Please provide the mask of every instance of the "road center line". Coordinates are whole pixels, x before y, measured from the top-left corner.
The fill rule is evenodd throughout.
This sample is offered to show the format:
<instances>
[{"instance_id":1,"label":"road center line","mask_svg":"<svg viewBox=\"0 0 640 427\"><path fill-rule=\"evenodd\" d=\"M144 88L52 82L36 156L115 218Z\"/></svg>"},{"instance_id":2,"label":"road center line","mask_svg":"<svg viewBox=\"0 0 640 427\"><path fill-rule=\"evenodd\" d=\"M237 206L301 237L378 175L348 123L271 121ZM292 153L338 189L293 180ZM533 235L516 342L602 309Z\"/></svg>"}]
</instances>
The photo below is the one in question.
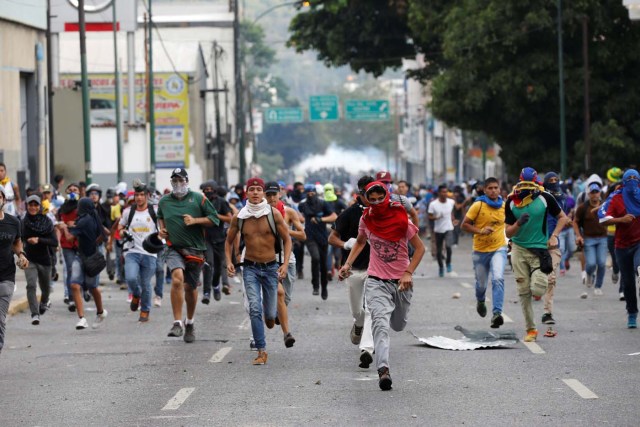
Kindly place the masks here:
<instances>
[{"instance_id":1,"label":"road center line","mask_svg":"<svg viewBox=\"0 0 640 427\"><path fill-rule=\"evenodd\" d=\"M196 388L183 388L178 391L174 397L170 399L167 403L162 409L163 411L168 410L176 410L180 408L180 407L195 389Z\"/></svg>"},{"instance_id":2,"label":"road center line","mask_svg":"<svg viewBox=\"0 0 640 427\"><path fill-rule=\"evenodd\" d=\"M232 347L223 347L214 354L209 361L211 363L220 363L224 358L232 349Z\"/></svg>"},{"instance_id":3,"label":"road center line","mask_svg":"<svg viewBox=\"0 0 640 427\"><path fill-rule=\"evenodd\" d=\"M466 282L460 282L460 285L465 288L468 289L472 289L473 287L472 285Z\"/></svg>"},{"instance_id":4,"label":"road center line","mask_svg":"<svg viewBox=\"0 0 640 427\"><path fill-rule=\"evenodd\" d=\"M246 317L238 327L239 329L244 330L248 330L250 323L250 318L248 317Z\"/></svg>"},{"instance_id":5,"label":"road center line","mask_svg":"<svg viewBox=\"0 0 640 427\"><path fill-rule=\"evenodd\" d=\"M544 354L546 353L537 343L533 342L524 342L523 340L523 344L534 354Z\"/></svg>"},{"instance_id":6,"label":"road center line","mask_svg":"<svg viewBox=\"0 0 640 427\"><path fill-rule=\"evenodd\" d=\"M562 381L573 390L581 397L584 399L596 399L599 397L590 390L579 381L576 379L563 379Z\"/></svg>"}]
</instances>

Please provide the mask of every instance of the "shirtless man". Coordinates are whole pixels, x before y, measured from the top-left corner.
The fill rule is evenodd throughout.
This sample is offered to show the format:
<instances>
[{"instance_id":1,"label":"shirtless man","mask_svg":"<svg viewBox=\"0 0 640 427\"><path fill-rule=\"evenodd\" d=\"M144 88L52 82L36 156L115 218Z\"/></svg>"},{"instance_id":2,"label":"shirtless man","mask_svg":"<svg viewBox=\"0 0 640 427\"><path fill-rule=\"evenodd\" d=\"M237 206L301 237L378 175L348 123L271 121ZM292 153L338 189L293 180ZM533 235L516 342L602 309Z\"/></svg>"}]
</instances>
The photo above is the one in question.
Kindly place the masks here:
<instances>
[{"instance_id":1,"label":"shirtless man","mask_svg":"<svg viewBox=\"0 0 640 427\"><path fill-rule=\"evenodd\" d=\"M287 307L291 299L292 288L296 275L296 261L295 256L292 252L287 267L287 276L278 282L277 313L277 318L283 331L285 347L290 348L295 343L295 339L289 331L288 316L288 311ZM306 241L306 235L298 214L294 209L286 206L279 198L279 184L276 182L270 182L266 184L265 194L268 204L279 211L284 216L285 224L289 227L293 227L289 231L289 235L299 241Z\"/></svg>"},{"instance_id":2,"label":"shirtless man","mask_svg":"<svg viewBox=\"0 0 640 427\"><path fill-rule=\"evenodd\" d=\"M225 254L227 262L227 271L230 277L234 276L236 272L232 256L232 250L236 237L239 232L244 239L246 250L243 263L243 276L246 294L248 299L252 331L258 353L253 365L264 365L267 361L266 345L263 321L263 306L264 310L265 323L269 329L273 328L277 311L277 298L278 280L286 278L291 248L291 241L287 227L281 213L270 206L264 198L265 183L261 178L251 178L246 182L247 192L247 204L232 219L225 244ZM276 258L276 240L269 217L273 218L272 222L284 244L284 256L280 267Z\"/></svg>"}]
</instances>

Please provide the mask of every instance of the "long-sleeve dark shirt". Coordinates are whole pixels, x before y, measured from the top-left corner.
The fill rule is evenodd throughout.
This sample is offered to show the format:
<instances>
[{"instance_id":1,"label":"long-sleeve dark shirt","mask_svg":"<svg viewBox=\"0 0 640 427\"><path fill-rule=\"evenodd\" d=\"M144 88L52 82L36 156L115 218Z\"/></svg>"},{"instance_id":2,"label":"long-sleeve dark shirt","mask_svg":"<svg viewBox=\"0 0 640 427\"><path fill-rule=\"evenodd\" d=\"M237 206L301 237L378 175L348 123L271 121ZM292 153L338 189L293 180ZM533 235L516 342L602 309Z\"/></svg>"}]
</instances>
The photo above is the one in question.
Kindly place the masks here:
<instances>
[{"instance_id":1,"label":"long-sleeve dark shirt","mask_svg":"<svg viewBox=\"0 0 640 427\"><path fill-rule=\"evenodd\" d=\"M51 257L49 248L52 247L54 248L58 246L58 240L55 234L55 230L45 235L35 232L27 227L23 227L22 234L26 256L29 261L38 264L47 266L51 266ZM38 243L34 245L35 244L28 243L28 239L34 237L38 237Z\"/></svg>"}]
</instances>

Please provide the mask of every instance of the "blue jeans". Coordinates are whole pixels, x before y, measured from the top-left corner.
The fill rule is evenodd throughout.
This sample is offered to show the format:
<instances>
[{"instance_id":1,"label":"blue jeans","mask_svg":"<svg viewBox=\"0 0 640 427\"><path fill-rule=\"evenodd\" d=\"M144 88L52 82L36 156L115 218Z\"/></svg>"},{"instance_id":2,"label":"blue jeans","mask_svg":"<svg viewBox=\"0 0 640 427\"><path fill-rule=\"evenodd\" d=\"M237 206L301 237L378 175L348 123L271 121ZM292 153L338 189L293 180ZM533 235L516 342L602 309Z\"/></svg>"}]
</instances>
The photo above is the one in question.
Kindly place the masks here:
<instances>
[{"instance_id":1,"label":"blue jeans","mask_svg":"<svg viewBox=\"0 0 640 427\"><path fill-rule=\"evenodd\" d=\"M244 285L248 301L252 332L255 343L257 349L264 350L266 346L263 318L263 310L265 319L275 319L277 311L277 296L278 276L277 271L278 267L277 263L267 266L243 266L243 273Z\"/></svg>"},{"instance_id":2,"label":"blue jeans","mask_svg":"<svg viewBox=\"0 0 640 427\"><path fill-rule=\"evenodd\" d=\"M152 256L138 253L127 253L125 260L125 276L129 288L135 297L141 297L141 311L149 312L151 308L152 293L151 284L151 277L156 273L156 258Z\"/></svg>"},{"instance_id":3,"label":"blue jeans","mask_svg":"<svg viewBox=\"0 0 640 427\"><path fill-rule=\"evenodd\" d=\"M477 301L484 301L488 283L489 273L491 274L493 313L502 313L504 298L504 272L507 259L507 248L503 247L494 252L482 252L474 251L472 256L476 280L475 288Z\"/></svg>"},{"instance_id":4,"label":"blue jeans","mask_svg":"<svg viewBox=\"0 0 640 427\"><path fill-rule=\"evenodd\" d=\"M574 229L570 227L562 231L559 236L559 246L562 256L560 263L560 270L565 272L565 263L573 254L577 248L575 241L575 234Z\"/></svg>"},{"instance_id":5,"label":"blue jeans","mask_svg":"<svg viewBox=\"0 0 640 427\"><path fill-rule=\"evenodd\" d=\"M605 272L607 252L607 237L595 238L587 238L584 239L584 252L586 264L586 268L585 268L587 275L591 276L595 273L597 267L597 272L595 284L595 288L602 288Z\"/></svg>"},{"instance_id":6,"label":"blue jeans","mask_svg":"<svg viewBox=\"0 0 640 427\"><path fill-rule=\"evenodd\" d=\"M154 294L160 298L163 298L163 289L165 280L164 263L164 257L165 249L157 254L157 261L155 273L155 277L156 281L154 289Z\"/></svg>"},{"instance_id":7,"label":"blue jeans","mask_svg":"<svg viewBox=\"0 0 640 427\"><path fill-rule=\"evenodd\" d=\"M72 275L72 265L76 255L76 250L73 249L63 248L62 253L64 261L65 270L64 274L65 282L65 288L64 293L65 297L69 297L71 295L70 291L70 287Z\"/></svg>"},{"instance_id":8,"label":"blue jeans","mask_svg":"<svg viewBox=\"0 0 640 427\"><path fill-rule=\"evenodd\" d=\"M639 243L629 248L615 248L618 265L620 269L621 280L623 281L624 287L624 294L626 302L626 309L629 314L638 314L638 308L636 290L636 275L640 266L640 243Z\"/></svg>"}]
</instances>

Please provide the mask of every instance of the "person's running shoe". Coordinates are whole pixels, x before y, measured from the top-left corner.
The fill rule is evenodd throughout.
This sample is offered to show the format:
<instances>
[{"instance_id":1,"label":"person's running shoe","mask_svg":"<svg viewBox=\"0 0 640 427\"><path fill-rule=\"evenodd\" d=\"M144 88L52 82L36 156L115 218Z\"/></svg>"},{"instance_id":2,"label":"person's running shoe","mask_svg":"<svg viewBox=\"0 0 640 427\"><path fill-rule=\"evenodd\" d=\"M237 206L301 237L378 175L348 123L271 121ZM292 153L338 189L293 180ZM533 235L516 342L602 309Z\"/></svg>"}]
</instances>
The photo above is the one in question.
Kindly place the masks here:
<instances>
[{"instance_id":1,"label":"person's running shoe","mask_svg":"<svg viewBox=\"0 0 640 427\"><path fill-rule=\"evenodd\" d=\"M619 295L619 300L621 301L625 301L625 297L623 292L620 292Z\"/></svg>"},{"instance_id":2,"label":"person's running shoe","mask_svg":"<svg viewBox=\"0 0 640 427\"><path fill-rule=\"evenodd\" d=\"M315 288L314 288L312 292L312 295L316 296L320 294L319 291L319 289Z\"/></svg>"},{"instance_id":3,"label":"person's running shoe","mask_svg":"<svg viewBox=\"0 0 640 427\"><path fill-rule=\"evenodd\" d=\"M381 390L386 391L391 390L392 386L392 380L390 375L389 370L386 366L382 368L378 369L379 379L379 386Z\"/></svg>"},{"instance_id":4,"label":"person's running shoe","mask_svg":"<svg viewBox=\"0 0 640 427\"><path fill-rule=\"evenodd\" d=\"M92 326L93 330L98 328L103 324L108 315L107 309L103 309L102 313L98 313L96 316L96 319Z\"/></svg>"},{"instance_id":5,"label":"person's running shoe","mask_svg":"<svg viewBox=\"0 0 640 427\"><path fill-rule=\"evenodd\" d=\"M162 299L161 297L156 295L153 299L153 303L154 307L161 307L162 303Z\"/></svg>"},{"instance_id":6,"label":"person's running shoe","mask_svg":"<svg viewBox=\"0 0 640 427\"><path fill-rule=\"evenodd\" d=\"M83 296L85 302L89 302L91 299L91 295L89 291L84 291Z\"/></svg>"},{"instance_id":7,"label":"person's running shoe","mask_svg":"<svg viewBox=\"0 0 640 427\"><path fill-rule=\"evenodd\" d=\"M486 305L484 301L477 301L476 309L478 314L482 317L486 317L487 313L487 309Z\"/></svg>"},{"instance_id":8,"label":"person's running shoe","mask_svg":"<svg viewBox=\"0 0 640 427\"><path fill-rule=\"evenodd\" d=\"M594 295L597 296L603 296L603 292L601 288L595 288L594 291Z\"/></svg>"},{"instance_id":9,"label":"person's running shoe","mask_svg":"<svg viewBox=\"0 0 640 427\"><path fill-rule=\"evenodd\" d=\"M41 315L45 314L47 310L51 307L51 301L49 301L42 303L42 301L39 305L39 314Z\"/></svg>"},{"instance_id":10,"label":"person's running shoe","mask_svg":"<svg viewBox=\"0 0 640 427\"><path fill-rule=\"evenodd\" d=\"M206 305L208 305L210 302L210 294L208 293L204 293L201 302Z\"/></svg>"},{"instance_id":11,"label":"person's running shoe","mask_svg":"<svg viewBox=\"0 0 640 427\"><path fill-rule=\"evenodd\" d=\"M362 327L358 327L354 322L350 333L350 337L352 344L357 345L359 345L361 341L363 329L363 325Z\"/></svg>"},{"instance_id":12,"label":"person's running shoe","mask_svg":"<svg viewBox=\"0 0 640 427\"><path fill-rule=\"evenodd\" d=\"M127 284L125 282L117 281L115 282L120 284L119 289L121 290L126 290L127 288Z\"/></svg>"},{"instance_id":13,"label":"person's running shoe","mask_svg":"<svg viewBox=\"0 0 640 427\"><path fill-rule=\"evenodd\" d=\"M582 294L581 292L580 298L582 299L586 299L588 298L588 294L587 292L583 292Z\"/></svg>"},{"instance_id":14,"label":"person's running shoe","mask_svg":"<svg viewBox=\"0 0 640 427\"><path fill-rule=\"evenodd\" d=\"M439 277L444 277L444 269L443 267L439 267Z\"/></svg>"},{"instance_id":15,"label":"person's running shoe","mask_svg":"<svg viewBox=\"0 0 640 427\"><path fill-rule=\"evenodd\" d=\"M619 277L619 273L612 272L612 282L614 285L618 283Z\"/></svg>"},{"instance_id":16,"label":"person's running shoe","mask_svg":"<svg viewBox=\"0 0 640 427\"><path fill-rule=\"evenodd\" d=\"M359 367L364 369L368 369L371 363L373 363L373 358L371 354L366 350L362 350L359 358L360 362Z\"/></svg>"},{"instance_id":17,"label":"person's running shoe","mask_svg":"<svg viewBox=\"0 0 640 427\"><path fill-rule=\"evenodd\" d=\"M138 321L144 323L149 321L149 312L147 311L141 311L139 317Z\"/></svg>"},{"instance_id":18,"label":"person's running shoe","mask_svg":"<svg viewBox=\"0 0 640 427\"><path fill-rule=\"evenodd\" d=\"M220 301L221 299L221 291L220 287L218 287L213 289L213 296L215 301Z\"/></svg>"},{"instance_id":19,"label":"person's running shoe","mask_svg":"<svg viewBox=\"0 0 640 427\"><path fill-rule=\"evenodd\" d=\"M298 271L300 272L297 272L297 279L299 280L303 280L304 278L304 273L302 271Z\"/></svg>"},{"instance_id":20,"label":"person's running shoe","mask_svg":"<svg viewBox=\"0 0 640 427\"><path fill-rule=\"evenodd\" d=\"M133 294L131 293L129 293L127 298L127 302L130 303L131 303L133 298Z\"/></svg>"},{"instance_id":21,"label":"person's running shoe","mask_svg":"<svg viewBox=\"0 0 640 427\"><path fill-rule=\"evenodd\" d=\"M555 324L555 321L551 313L546 313L546 312L542 315L541 322L544 324Z\"/></svg>"},{"instance_id":22,"label":"person's running shoe","mask_svg":"<svg viewBox=\"0 0 640 427\"><path fill-rule=\"evenodd\" d=\"M223 284L222 289L222 293L226 295L230 295L231 293L231 286L228 284Z\"/></svg>"},{"instance_id":23,"label":"person's running shoe","mask_svg":"<svg viewBox=\"0 0 640 427\"><path fill-rule=\"evenodd\" d=\"M254 351L258 350L257 349L255 343L255 339L254 341L252 337L250 340L250 349Z\"/></svg>"},{"instance_id":24,"label":"person's running shoe","mask_svg":"<svg viewBox=\"0 0 640 427\"><path fill-rule=\"evenodd\" d=\"M195 340L195 329L194 324L186 324L185 327L185 331L183 339L184 339L184 342L189 343L193 343Z\"/></svg>"},{"instance_id":25,"label":"person's running shoe","mask_svg":"<svg viewBox=\"0 0 640 427\"><path fill-rule=\"evenodd\" d=\"M567 259L564 264L565 268L566 271L570 270L570 263L569 259Z\"/></svg>"},{"instance_id":26,"label":"person's running shoe","mask_svg":"<svg viewBox=\"0 0 640 427\"><path fill-rule=\"evenodd\" d=\"M287 333L284 337L284 343L286 348L292 348L296 340L295 339L292 335L291 333Z\"/></svg>"},{"instance_id":27,"label":"person's running shoe","mask_svg":"<svg viewBox=\"0 0 640 427\"><path fill-rule=\"evenodd\" d=\"M637 314L628 314L628 321L627 326L629 329L633 329L637 328Z\"/></svg>"},{"instance_id":28,"label":"person's running shoe","mask_svg":"<svg viewBox=\"0 0 640 427\"><path fill-rule=\"evenodd\" d=\"M76 307L75 302L71 301L70 300L68 307L68 311L73 312L77 311L76 310Z\"/></svg>"},{"instance_id":29,"label":"person's running shoe","mask_svg":"<svg viewBox=\"0 0 640 427\"><path fill-rule=\"evenodd\" d=\"M258 352L258 356L253 360L252 364L255 365L264 365L267 363L268 355L266 351L260 350Z\"/></svg>"},{"instance_id":30,"label":"person's running shoe","mask_svg":"<svg viewBox=\"0 0 640 427\"><path fill-rule=\"evenodd\" d=\"M280 321L278 316L277 314L274 320L276 326L277 324L278 326L280 325Z\"/></svg>"},{"instance_id":31,"label":"person's running shoe","mask_svg":"<svg viewBox=\"0 0 640 427\"><path fill-rule=\"evenodd\" d=\"M446 269L447 267L447 273L451 273L452 271L452 266L451 264L447 264Z\"/></svg>"},{"instance_id":32,"label":"person's running shoe","mask_svg":"<svg viewBox=\"0 0 640 427\"><path fill-rule=\"evenodd\" d=\"M138 296L132 296L132 298L130 304L130 309L133 313L134 312L138 310L140 306L140 297Z\"/></svg>"},{"instance_id":33,"label":"person's running shoe","mask_svg":"<svg viewBox=\"0 0 640 427\"><path fill-rule=\"evenodd\" d=\"M328 296L328 291L326 287L323 287L321 291L321 297L323 300L327 300Z\"/></svg>"},{"instance_id":34,"label":"person's running shoe","mask_svg":"<svg viewBox=\"0 0 640 427\"><path fill-rule=\"evenodd\" d=\"M587 284L587 275L586 271L583 271L582 270L581 275L582 284L585 285Z\"/></svg>"},{"instance_id":35,"label":"person's running shoe","mask_svg":"<svg viewBox=\"0 0 640 427\"><path fill-rule=\"evenodd\" d=\"M40 318L38 314L32 314L31 317L31 324L34 325L39 325L40 323Z\"/></svg>"},{"instance_id":36,"label":"person's running shoe","mask_svg":"<svg viewBox=\"0 0 640 427\"><path fill-rule=\"evenodd\" d=\"M82 330L88 328L88 326L89 326L87 321L86 318L83 317L79 319L75 326L76 330Z\"/></svg>"},{"instance_id":37,"label":"person's running shoe","mask_svg":"<svg viewBox=\"0 0 640 427\"><path fill-rule=\"evenodd\" d=\"M65 296L63 300L63 303L67 305L70 303L70 300L68 296Z\"/></svg>"},{"instance_id":38,"label":"person's running shoe","mask_svg":"<svg viewBox=\"0 0 640 427\"><path fill-rule=\"evenodd\" d=\"M168 337L179 337L183 335L183 329L180 323L181 322L176 321L173 325L169 333L168 332Z\"/></svg>"},{"instance_id":39,"label":"person's running shoe","mask_svg":"<svg viewBox=\"0 0 640 427\"><path fill-rule=\"evenodd\" d=\"M501 313L495 313L492 317L490 327L496 329L494 328L499 328L500 326L504 324L504 319Z\"/></svg>"},{"instance_id":40,"label":"person's running shoe","mask_svg":"<svg viewBox=\"0 0 640 427\"><path fill-rule=\"evenodd\" d=\"M537 339L538 332L537 329L534 328L532 329L527 330L526 336L524 338L524 342L535 342Z\"/></svg>"}]
</instances>

